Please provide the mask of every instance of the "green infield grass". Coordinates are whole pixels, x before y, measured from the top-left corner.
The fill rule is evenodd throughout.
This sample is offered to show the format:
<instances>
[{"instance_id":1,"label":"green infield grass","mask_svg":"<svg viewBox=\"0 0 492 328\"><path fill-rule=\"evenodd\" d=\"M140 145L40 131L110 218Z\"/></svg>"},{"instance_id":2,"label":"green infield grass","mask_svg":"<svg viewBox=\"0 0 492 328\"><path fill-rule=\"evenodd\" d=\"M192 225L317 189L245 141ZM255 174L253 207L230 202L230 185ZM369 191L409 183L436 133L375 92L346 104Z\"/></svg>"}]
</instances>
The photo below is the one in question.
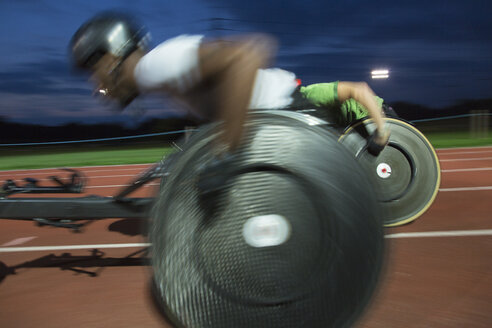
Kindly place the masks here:
<instances>
[{"instance_id":1,"label":"green infield grass","mask_svg":"<svg viewBox=\"0 0 492 328\"><path fill-rule=\"evenodd\" d=\"M114 148L104 147L100 149L97 148L93 149L72 147L74 148L60 148L48 150L30 150L26 149L18 150L12 150L0 152L0 170L30 169L43 168L77 167L84 166L112 165L125 164L134 164L151 163L156 162L166 155L174 151L171 147L136 147Z\"/></svg>"},{"instance_id":2,"label":"green infield grass","mask_svg":"<svg viewBox=\"0 0 492 328\"><path fill-rule=\"evenodd\" d=\"M133 146L95 146L85 145L81 146L40 148L34 147L27 148L23 147L4 149L0 149L0 170L72 167L106 165L131 164L153 163L158 161L164 156L174 151L171 147L165 146L147 145L146 144ZM466 147L492 145L492 136L477 138L472 137L468 131L457 131L455 132L429 132L424 134L435 148Z\"/></svg>"},{"instance_id":3,"label":"green infield grass","mask_svg":"<svg viewBox=\"0 0 492 328\"><path fill-rule=\"evenodd\" d=\"M467 131L458 131L456 132L434 132L424 133L427 138L435 148L467 147L482 146L492 145L492 135L484 137L478 138L474 137Z\"/></svg>"}]
</instances>

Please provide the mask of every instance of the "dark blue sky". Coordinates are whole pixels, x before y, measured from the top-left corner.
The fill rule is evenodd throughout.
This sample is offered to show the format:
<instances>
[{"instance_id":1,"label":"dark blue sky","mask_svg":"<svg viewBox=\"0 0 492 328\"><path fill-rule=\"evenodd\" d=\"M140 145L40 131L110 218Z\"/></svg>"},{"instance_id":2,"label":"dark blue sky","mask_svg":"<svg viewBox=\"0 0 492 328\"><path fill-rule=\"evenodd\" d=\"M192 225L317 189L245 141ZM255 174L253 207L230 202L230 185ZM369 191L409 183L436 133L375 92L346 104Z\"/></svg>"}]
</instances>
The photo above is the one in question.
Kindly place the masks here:
<instances>
[{"instance_id":1,"label":"dark blue sky","mask_svg":"<svg viewBox=\"0 0 492 328\"><path fill-rule=\"evenodd\" d=\"M434 107L450 105L461 99L480 98L492 98L492 6L489 0L419 0L409 1L315 0L294 1L266 0L184 0L174 1L142 0L138 1L18 0L14 1L0 1L0 101L0 116L12 121L38 123L52 125L70 122L139 122L149 117L163 117L179 113L174 105L155 98L141 100L136 105L146 109L145 116L134 116L131 110L123 113L115 113L106 105L91 97L91 87L84 78L72 74L67 57L67 45L71 36L84 20L103 9L123 9L133 13L149 27L155 44L181 33L201 33L211 37L248 32L269 32L280 40L279 54L275 65L293 71L306 83L325 82L337 80L367 81L379 95L389 101L407 101ZM377 68L387 68L391 71L389 80L371 80L370 71Z\"/></svg>"}]
</instances>

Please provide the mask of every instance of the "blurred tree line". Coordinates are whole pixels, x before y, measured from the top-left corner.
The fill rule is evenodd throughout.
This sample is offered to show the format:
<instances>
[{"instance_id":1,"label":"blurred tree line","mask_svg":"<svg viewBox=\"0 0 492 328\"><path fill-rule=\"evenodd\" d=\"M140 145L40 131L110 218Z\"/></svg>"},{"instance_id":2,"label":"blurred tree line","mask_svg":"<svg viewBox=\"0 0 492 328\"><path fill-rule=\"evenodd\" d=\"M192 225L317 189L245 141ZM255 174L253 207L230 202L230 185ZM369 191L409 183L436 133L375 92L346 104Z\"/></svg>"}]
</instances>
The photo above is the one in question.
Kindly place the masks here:
<instances>
[{"instance_id":1,"label":"blurred tree line","mask_svg":"<svg viewBox=\"0 0 492 328\"><path fill-rule=\"evenodd\" d=\"M185 117L150 119L133 128L129 128L119 124L89 124L74 123L58 126L48 126L10 122L5 118L0 116L0 143L53 142L62 141L96 139L122 137L182 130L187 127L200 125L202 123L190 117ZM458 115L468 114L473 110L488 110L492 113L492 99L485 99L463 100L451 106L437 109L407 102L395 102L388 104L393 107L400 117L408 121ZM164 135L157 138L161 142L176 140L179 136L175 135ZM124 139L124 143L138 142L138 139Z\"/></svg>"},{"instance_id":2,"label":"blurred tree line","mask_svg":"<svg viewBox=\"0 0 492 328\"><path fill-rule=\"evenodd\" d=\"M137 126L132 128L116 123L89 124L73 123L57 126L48 126L10 122L0 116L0 143L50 142L80 140L113 138L175 131L185 129L186 127L195 126L200 123L195 120L186 117L182 118L153 119L145 121ZM169 141L178 139L179 135L164 135L157 138L161 141ZM125 139L121 142L131 143L133 139Z\"/></svg>"},{"instance_id":3,"label":"blurred tree line","mask_svg":"<svg viewBox=\"0 0 492 328\"><path fill-rule=\"evenodd\" d=\"M398 115L406 120L410 121L414 120L427 119L450 116L468 114L474 110L489 110L492 114L492 98L488 99L466 99L458 101L455 105L442 108L431 108L421 105L405 102L394 102L390 104L398 114Z\"/></svg>"}]
</instances>

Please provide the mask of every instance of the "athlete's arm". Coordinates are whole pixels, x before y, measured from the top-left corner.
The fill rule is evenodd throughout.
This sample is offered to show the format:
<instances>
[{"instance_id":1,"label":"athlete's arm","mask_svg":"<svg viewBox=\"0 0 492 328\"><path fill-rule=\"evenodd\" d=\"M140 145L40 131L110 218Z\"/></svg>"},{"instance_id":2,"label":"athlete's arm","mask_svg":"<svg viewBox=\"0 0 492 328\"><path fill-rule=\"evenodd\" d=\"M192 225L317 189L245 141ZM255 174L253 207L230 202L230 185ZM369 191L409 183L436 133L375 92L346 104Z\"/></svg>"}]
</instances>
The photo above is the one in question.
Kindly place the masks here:
<instances>
[{"instance_id":1,"label":"athlete's arm","mask_svg":"<svg viewBox=\"0 0 492 328\"><path fill-rule=\"evenodd\" d=\"M224 122L224 129L220 137L222 142L232 151L239 145L243 130L243 126L251 96L257 70L266 66L274 54L276 47L276 42L270 37L263 35L250 35L227 41L202 42L199 53L199 60L201 75L204 80L211 78L217 83L217 101L219 118Z\"/></svg>"},{"instance_id":2,"label":"athlete's arm","mask_svg":"<svg viewBox=\"0 0 492 328\"><path fill-rule=\"evenodd\" d=\"M389 135L389 131L385 128L385 124L383 119L385 116L381 108L375 100L375 95L371 88L364 82L339 82L337 92L339 101L342 103L351 98L358 102L367 109L377 128L377 132L375 136L375 141L379 144L384 144L388 141Z\"/></svg>"}]
</instances>

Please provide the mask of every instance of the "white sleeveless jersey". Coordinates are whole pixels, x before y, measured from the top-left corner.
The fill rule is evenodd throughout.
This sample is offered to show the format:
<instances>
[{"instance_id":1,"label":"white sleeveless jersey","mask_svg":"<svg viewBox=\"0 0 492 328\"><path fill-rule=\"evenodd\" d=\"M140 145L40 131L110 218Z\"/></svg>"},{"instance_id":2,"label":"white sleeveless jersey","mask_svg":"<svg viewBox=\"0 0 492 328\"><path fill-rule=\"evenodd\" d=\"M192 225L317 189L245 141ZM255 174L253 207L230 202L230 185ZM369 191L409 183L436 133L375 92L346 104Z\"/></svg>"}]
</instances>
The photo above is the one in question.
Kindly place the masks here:
<instances>
[{"instance_id":1,"label":"white sleeveless jersey","mask_svg":"<svg viewBox=\"0 0 492 328\"><path fill-rule=\"evenodd\" d=\"M165 85L170 87L180 92L184 92L193 86L201 79L198 60L198 50L203 37L200 35L182 35L163 42L140 59L135 68L134 74L138 87L143 91L151 91L156 90Z\"/></svg>"},{"instance_id":2,"label":"white sleeveless jersey","mask_svg":"<svg viewBox=\"0 0 492 328\"><path fill-rule=\"evenodd\" d=\"M293 102L292 95L297 86L296 77L294 73L277 68L272 68L268 69L261 69L257 72L249 107L252 109L278 109L285 108Z\"/></svg>"},{"instance_id":3,"label":"white sleeveless jersey","mask_svg":"<svg viewBox=\"0 0 492 328\"><path fill-rule=\"evenodd\" d=\"M134 74L137 84L141 91L153 91L158 90L163 86L168 86L181 93L185 92L198 83L201 79L199 65L198 50L203 39L203 35L182 35L165 41L141 58L135 68ZM288 106L292 101L291 95L297 86L296 74L277 68L261 69L257 72L249 107L253 109L278 109Z\"/></svg>"}]
</instances>

